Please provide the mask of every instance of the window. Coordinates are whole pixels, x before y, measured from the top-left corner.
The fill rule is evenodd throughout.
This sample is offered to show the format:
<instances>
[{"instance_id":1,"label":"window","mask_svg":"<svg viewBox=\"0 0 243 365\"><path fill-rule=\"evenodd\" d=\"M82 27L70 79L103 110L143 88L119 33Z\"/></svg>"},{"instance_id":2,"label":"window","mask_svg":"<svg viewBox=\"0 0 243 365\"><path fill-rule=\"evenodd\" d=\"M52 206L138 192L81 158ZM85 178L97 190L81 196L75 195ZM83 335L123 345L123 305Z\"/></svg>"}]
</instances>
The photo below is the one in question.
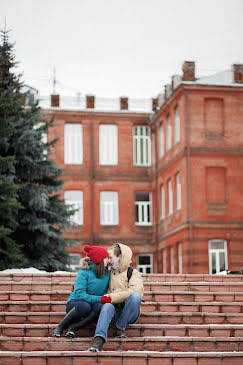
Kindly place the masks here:
<instances>
[{"instance_id":1,"label":"window","mask_svg":"<svg viewBox=\"0 0 243 365\"><path fill-rule=\"evenodd\" d=\"M174 274L175 272L174 257L174 247L171 247L170 250L170 255L171 269L171 274Z\"/></svg>"},{"instance_id":2,"label":"window","mask_svg":"<svg viewBox=\"0 0 243 365\"><path fill-rule=\"evenodd\" d=\"M181 209L181 190L180 175L178 172L176 175L176 209L179 210Z\"/></svg>"},{"instance_id":3,"label":"window","mask_svg":"<svg viewBox=\"0 0 243 365\"><path fill-rule=\"evenodd\" d=\"M217 274L221 272L225 272L228 268L227 255L227 242L224 240L210 240L209 243L209 266L210 274Z\"/></svg>"},{"instance_id":4,"label":"window","mask_svg":"<svg viewBox=\"0 0 243 365\"><path fill-rule=\"evenodd\" d=\"M172 147L172 133L171 122L170 115L168 115L167 119L167 123L166 144L167 151L169 151Z\"/></svg>"},{"instance_id":5,"label":"window","mask_svg":"<svg viewBox=\"0 0 243 365\"><path fill-rule=\"evenodd\" d=\"M182 274L182 245L180 242L178 245L178 262L179 274Z\"/></svg>"},{"instance_id":6,"label":"window","mask_svg":"<svg viewBox=\"0 0 243 365\"><path fill-rule=\"evenodd\" d=\"M101 165L116 165L118 162L118 143L117 126L115 125L100 125L99 128L99 161Z\"/></svg>"},{"instance_id":7,"label":"window","mask_svg":"<svg viewBox=\"0 0 243 365\"><path fill-rule=\"evenodd\" d=\"M83 191L73 190L71 191L65 191L64 194L65 204L70 205L70 209L72 210L73 209L77 210L74 215L70 217L71 223L74 225L82 225L83 223Z\"/></svg>"},{"instance_id":8,"label":"window","mask_svg":"<svg viewBox=\"0 0 243 365\"><path fill-rule=\"evenodd\" d=\"M164 219L165 217L165 194L164 185L162 185L161 188L161 219Z\"/></svg>"},{"instance_id":9,"label":"window","mask_svg":"<svg viewBox=\"0 0 243 365\"><path fill-rule=\"evenodd\" d=\"M179 111L178 107L175 108L174 121L175 130L174 133L174 143L177 144L180 140L180 118Z\"/></svg>"},{"instance_id":10,"label":"window","mask_svg":"<svg viewBox=\"0 0 243 365\"><path fill-rule=\"evenodd\" d=\"M162 123L160 126L160 157L163 157L164 155L164 127Z\"/></svg>"},{"instance_id":11,"label":"window","mask_svg":"<svg viewBox=\"0 0 243 365\"><path fill-rule=\"evenodd\" d=\"M80 268L79 265L81 257L80 254L77 254L69 253L70 261L68 267L68 271L74 272L78 272Z\"/></svg>"},{"instance_id":12,"label":"window","mask_svg":"<svg viewBox=\"0 0 243 365\"><path fill-rule=\"evenodd\" d=\"M162 255L163 265L163 274L166 274L167 272L167 253L166 249L163 249Z\"/></svg>"},{"instance_id":13,"label":"window","mask_svg":"<svg viewBox=\"0 0 243 365\"><path fill-rule=\"evenodd\" d=\"M169 216L173 214L173 198L172 183L171 179L169 179L168 182L168 214Z\"/></svg>"},{"instance_id":14,"label":"window","mask_svg":"<svg viewBox=\"0 0 243 365\"><path fill-rule=\"evenodd\" d=\"M150 193L145 192L137 192L139 193L135 193L135 221L137 225L151 225L152 220L151 215L151 198Z\"/></svg>"},{"instance_id":15,"label":"window","mask_svg":"<svg viewBox=\"0 0 243 365\"><path fill-rule=\"evenodd\" d=\"M65 145L64 149L65 149L64 155L65 164L82 164L83 160L82 138L82 124L66 123L65 126L65 133L64 131L65 136L64 141Z\"/></svg>"},{"instance_id":16,"label":"window","mask_svg":"<svg viewBox=\"0 0 243 365\"><path fill-rule=\"evenodd\" d=\"M152 256L151 254L149 255L139 255L138 258L137 270L140 272L145 274L152 273Z\"/></svg>"},{"instance_id":17,"label":"window","mask_svg":"<svg viewBox=\"0 0 243 365\"><path fill-rule=\"evenodd\" d=\"M104 191L100 193L100 224L105 225L117 225L118 223L118 193L113 191Z\"/></svg>"},{"instance_id":18,"label":"window","mask_svg":"<svg viewBox=\"0 0 243 365\"><path fill-rule=\"evenodd\" d=\"M134 164L140 166L147 166L151 165L151 145L150 128L146 126L138 126L134 127L134 135L133 139L134 143Z\"/></svg>"}]
</instances>

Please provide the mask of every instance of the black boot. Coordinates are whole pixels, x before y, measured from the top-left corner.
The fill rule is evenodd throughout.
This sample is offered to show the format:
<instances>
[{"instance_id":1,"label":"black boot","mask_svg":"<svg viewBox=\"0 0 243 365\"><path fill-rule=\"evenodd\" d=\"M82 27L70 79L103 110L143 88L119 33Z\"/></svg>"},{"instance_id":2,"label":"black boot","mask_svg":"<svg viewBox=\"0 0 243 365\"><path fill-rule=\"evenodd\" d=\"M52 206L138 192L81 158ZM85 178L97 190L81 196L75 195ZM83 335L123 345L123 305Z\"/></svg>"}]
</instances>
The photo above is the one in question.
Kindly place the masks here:
<instances>
[{"instance_id":1,"label":"black boot","mask_svg":"<svg viewBox=\"0 0 243 365\"><path fill-rule=\"evenodd\" d=\"M118 338L126 338L126 336L123 330L119 329L118 329L116 326L113 334L113 337Z\"/></svg>"},{"instance_id":2,"label":"black boot","mask_svg":"<svg viewBox=\"0 0 243 365\"><path fill-rule=\"evenodd\" d=\"M89 349L87 350L94 352L102 351L103 349L103 345L105 341L104 337L98 336L94 338L93 343Z\"/></svg>"},{"instance_id":3,"label":"black boot","mask_svg":"<svg viewBox=\"0 0 243 365\"><path fill-rule=\"evenodd\" d=\"M53 336L58 337L60 337L65 329L72 323L80 319L80 315L78 311L77 311L75 307L70 310L64 318L58 325L54 331L53 334Z\"/></svg>"},{"instance_id":4,"label":"black boot","mask_svg":"<svg viewBox=\"0 0 243 365\"><path fill-rule=\"evenodd\" d=\"M72 338L76 337L75 336L75 331L76 331L81 328L85 326L86 324L91 322L92 321L97 318L97 314L96 313L92 311L89 315L81 320L82 321L76 322L74 323L69 326L66 335L65 333L65 337Z\"/></svg>"}]
</instances>

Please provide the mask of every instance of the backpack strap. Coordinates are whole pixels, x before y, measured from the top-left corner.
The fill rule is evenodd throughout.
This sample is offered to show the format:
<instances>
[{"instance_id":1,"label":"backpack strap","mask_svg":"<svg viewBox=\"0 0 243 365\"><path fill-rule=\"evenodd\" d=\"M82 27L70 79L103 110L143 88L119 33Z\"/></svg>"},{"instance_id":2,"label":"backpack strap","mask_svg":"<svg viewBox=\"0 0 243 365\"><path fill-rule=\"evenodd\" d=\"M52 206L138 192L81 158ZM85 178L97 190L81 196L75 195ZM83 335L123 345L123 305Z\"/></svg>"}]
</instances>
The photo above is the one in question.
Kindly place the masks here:
<instances>
[{"instance_id":1,"label":"backpack strap","mask_svg":"<svg viewBox=\"0 0 243 365\"><path fill-rule=\"evenodd\" d=\"M128 284L129 282L133 272L133 268L132 267L128 267L127 274Z\"/></svg>"}]
</instances>

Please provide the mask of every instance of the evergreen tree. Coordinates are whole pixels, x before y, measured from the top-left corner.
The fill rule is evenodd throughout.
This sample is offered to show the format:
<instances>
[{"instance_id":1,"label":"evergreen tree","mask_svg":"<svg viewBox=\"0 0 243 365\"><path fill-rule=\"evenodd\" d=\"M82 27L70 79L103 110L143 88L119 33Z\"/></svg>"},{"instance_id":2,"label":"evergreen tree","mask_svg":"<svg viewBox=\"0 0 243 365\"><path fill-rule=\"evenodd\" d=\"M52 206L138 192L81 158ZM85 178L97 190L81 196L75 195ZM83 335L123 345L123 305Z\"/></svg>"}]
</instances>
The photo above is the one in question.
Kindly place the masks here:
<instances>
[{"instance_id":1,"label":"evergreen tree","mask_svg":"<svg viewBox=\"0 0 243 365\"><path fill-rule=\"evenodd\" d=\"M11 233L17 226L17 215L20 205L17 201L18 183L14 184L13 182L15 171L15 162L14 155L9 150L9 139L14 134L17 122L21 114L21 98L19 77L14 75L10 70L15 66L14 57L11 51L13 46L7 42L7 31L1 33L2 39L2 44L0 44L0 270L6 268L23 266L24 258L21 253L19 245L11 238Z\"/></svg>"},{"instance_id":2,"label":"evergreen tree","mask_svg":"<svg viewBox=\"0 0 243 365\"><path fill-rule=\"evenodd\" d=\"M23 207L17 211L17 218L18 226L16 226L11 236L13 241L16 242L22 253L27 260L25 266L33 266L39 269L43 269L48 271L61 270L65 269L68 259L68 255L65 249L66 243L62 235L62 231L69 223L69 216L74 213L68 210L58 193L62 185L60 178L61 171L54 165L50 158L50 147L56 142L54 141L48 144L43 142L43 134L47 132L53 121L47 121L41 111L37 101L26 108L22 103L20 112L16 113L15 118L17 121L14 131L8 138L8 153L15 157L15 170L13 178L14 183L20 185L17 196L18 203ZM4 43L8 44L7 36L4 32ZM22 91L22 85L18 84L21 93ZM8 58L12 57L11 51ZM27 95L22 94L22 99ZM8 49L12 50L10 44Z\"/></svg>"}]
</instances>

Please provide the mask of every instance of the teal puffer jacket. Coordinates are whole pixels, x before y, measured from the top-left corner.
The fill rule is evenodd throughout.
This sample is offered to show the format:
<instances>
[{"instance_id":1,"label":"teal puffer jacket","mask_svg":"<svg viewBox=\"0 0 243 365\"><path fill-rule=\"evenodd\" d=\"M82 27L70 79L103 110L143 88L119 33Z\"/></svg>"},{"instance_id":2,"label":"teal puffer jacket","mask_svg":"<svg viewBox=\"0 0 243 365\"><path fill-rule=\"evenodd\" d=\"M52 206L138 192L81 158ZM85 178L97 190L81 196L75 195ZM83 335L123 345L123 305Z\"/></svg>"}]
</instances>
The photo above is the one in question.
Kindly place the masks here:
<instances>
[{"instance_id":1,"label":"teal puffer jacket","mask_svg":"<svg viewBox=\"0 0 243 365\"><path fill-rule=\"evenodd\" d=\"M96 279L95 270L95 264L88 265L92 262L87 258L81 259L80 265L81 269L79 271L75 280L74 291L70 295L67 301L67 303L73 300L84 300L91 304L98 302L101 302L101 296L107 294L110 276L110 272L108 272L102 277Z\"/></svg>"}]
</instances>

